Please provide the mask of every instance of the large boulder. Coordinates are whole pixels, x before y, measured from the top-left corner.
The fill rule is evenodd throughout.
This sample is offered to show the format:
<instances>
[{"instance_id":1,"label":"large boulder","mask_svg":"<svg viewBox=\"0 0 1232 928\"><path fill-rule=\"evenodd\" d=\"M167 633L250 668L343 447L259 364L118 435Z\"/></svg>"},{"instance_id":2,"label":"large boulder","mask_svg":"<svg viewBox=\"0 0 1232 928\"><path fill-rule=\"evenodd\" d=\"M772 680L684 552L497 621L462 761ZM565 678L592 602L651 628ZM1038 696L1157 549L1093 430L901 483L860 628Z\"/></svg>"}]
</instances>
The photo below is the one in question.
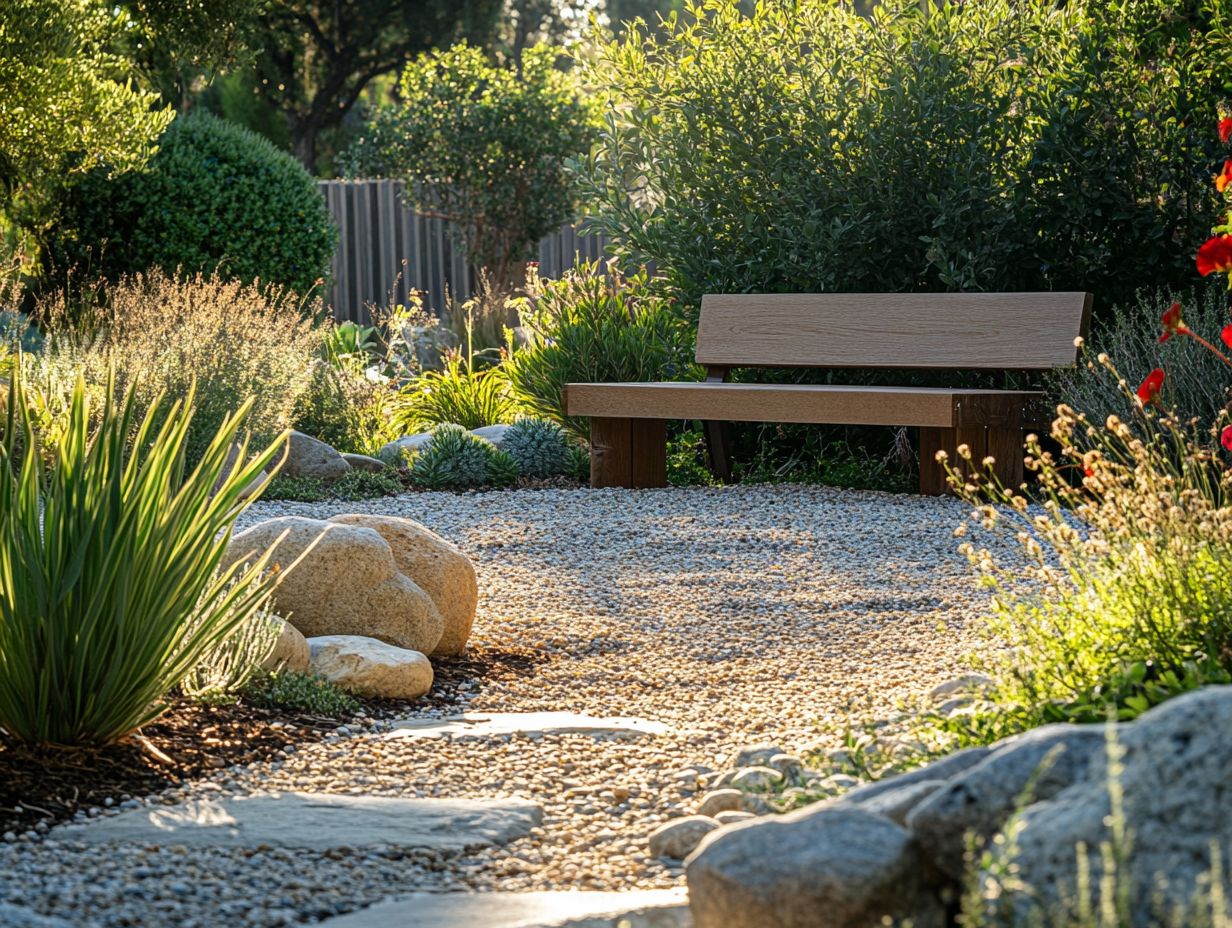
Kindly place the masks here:
<instances>
[{"instance_id":1,"label":"large boulder","mask_svg":"<svg viewBox=\"0 0 1232 928\"><path fill-rule=\"evenodd\" d=\"M1023 810L1014 859L1019 877L1031 887L1038 902L1048 906L1075 895L1080 843L1086 846L1091 885L1099 888L1104 864L1099 845L1113 841L1109 784L1116 783L1121 791L1124 826L1131 834L1127 863L1117 877L1130 888L1129 908L1135 924L1144 928L1165 923L1165 912L1203 906L1202 891L1212 872L1212 846L1221 848L1223 886L1232 881L1232 815L1228 784L1232 761L1232 686L1219 686L1188 693L1147 712L1135 722L1118 726L1112 743L1122 756L1118 773L1104 746L1095 751L1083 775L1067 788ZM1020 924L1034 916L1031 899L1022 899L1015 913Z\"/></svg>"},{"instance_id":2,"label":"large boulder","mask_svg":"<svg viewBox=\"0 0 1232 928\"><path fill-rule=\"evenodd\" d=\"M330 635L360 635L379 639L401 648L430 654L440 641L446 623L431 597L411 579L400 572L389 543L374 529L298 517L282 517L262 522L234 536L224 554L223 567L239 561L252 561L277 545L269 566L283 573L274 594L275 610L307 637Z\"/></svg>"},{"instance_id":3,"label":"large boulder","mask_svg":"<svg viewBox=\"0 0 1232 928\"><path fill-rule=\"evenodd\" d=\"M735 824L709 834L686 862L690 907L696 928L875 928L888 919L910 917L915 928L932 928L943 924L943 907L931 889L927 864L909 832L886 818L860 809L823 804L785 815Z\"/></svg>"},{"instance_id":4,"label":"large boulder","mask_svg":"<svg viewBox=\"0 0 1232 928\"><path fill-rule=\"evenodd\" d=\"M1102 750L1106 737L1102 726L1055 725L1043 727L1003 743L976 765L955 776L912 809L905 822L933 862L957 881L963 878L966 868L965 856L970 838L982 845L999 832L1024 800L1050 798L1072 783L1085 778L1094 755Z\"/></svg>"},{"instance_id":5,"label":"large boulder","mask_svg":"<svg viewBox=\"0 0 1232 928\"><path fill-rule=\"evenodd\" d=\"M291 431L286 445L284 457L278 472L280 476L293 477L310 477L327 481L336 479L351 471L351 466L338 451L328 444L299 431Z\"/></svg>"},{"instance_id":6,"label":"large boulder","mask_svg":"<svg viewBox=\"0 0 1232 928\"><path fill-rule=\"evenodd\" d=\"M476 572L470 559L457 547L419 523L404 518L359 514L333 516L331 522L371 529L380 534L390 546L399 571L410 578L431 597L444 620L443 632L435 648L428 652L435 656L459 654L464 650L474 622L478 595Z\"/></svg>"},{"instance_id":7,"label":"large boulder","mask_svg":"<svg viewBox=\"0 0 1232 928\"><path fill-rule=\"evenodd\" d=\"M348 692L381 698L412 699L428 693L433 681L433 668L425 655L416 651L395 647L375 639L357 636L323 636L309 639L311 670Z\"/></svg>"}]
</instances>

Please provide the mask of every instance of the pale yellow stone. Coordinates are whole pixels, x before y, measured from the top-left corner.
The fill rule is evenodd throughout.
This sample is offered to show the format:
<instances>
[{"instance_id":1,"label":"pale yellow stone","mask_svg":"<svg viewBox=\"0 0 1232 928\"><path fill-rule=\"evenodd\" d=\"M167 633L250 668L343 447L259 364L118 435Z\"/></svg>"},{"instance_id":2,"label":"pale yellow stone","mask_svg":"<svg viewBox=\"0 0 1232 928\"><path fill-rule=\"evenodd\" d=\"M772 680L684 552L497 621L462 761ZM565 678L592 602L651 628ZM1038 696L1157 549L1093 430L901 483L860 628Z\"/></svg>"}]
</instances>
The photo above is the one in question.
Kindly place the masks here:
<instances>
[{"instance_id":1,"label":"pale yellow stone","mask_svg":"<svg viewBox=\"0 0 1232 928\"><path fill-rule=\"evenodd\" d=\"M367 527L380 534L390 546L398 569L416 583L432 598L444 620L443 633L435 648L428 653L435 655L451 655L463 652L472 629L477 606L478 592L476 572L470 559L457 547L419 523L405 518L360 514L346 514L333 517L329 521L346 525Z\"/></svg>"},{"instance_id":2,"label":"pale yellow stone","mask_svg":"<svg viewBox=\"0 0 1232 928\"><path fill-rule=\"evenodd\" d=\"M252 561L276 544L276 550L269 566L283 573L274 594L274 611L287 616L296 629L308 638L327 635L357 635L375 638L400 647L429 654L440 641L445 621L429 594L399 570L389 544L373 529L299 517L283 517L262 522L233 537L224 556L224 567L239 561Z\"/></svg>"}]
</instances>

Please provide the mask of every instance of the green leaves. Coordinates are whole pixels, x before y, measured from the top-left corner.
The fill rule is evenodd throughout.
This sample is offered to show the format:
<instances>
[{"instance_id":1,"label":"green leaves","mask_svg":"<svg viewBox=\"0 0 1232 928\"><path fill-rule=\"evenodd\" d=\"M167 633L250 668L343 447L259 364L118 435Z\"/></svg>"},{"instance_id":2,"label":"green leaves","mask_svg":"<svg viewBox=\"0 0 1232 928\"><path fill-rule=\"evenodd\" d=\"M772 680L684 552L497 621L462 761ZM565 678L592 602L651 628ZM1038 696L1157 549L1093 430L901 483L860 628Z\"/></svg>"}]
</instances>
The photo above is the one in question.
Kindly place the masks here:
<instances>
[{"instance_id":1,"label":"green leaves","mask_svg":"<svg viewBox=\"0 0 1232 928\"><path fill-rule=\"evenodd\" d=\"M26 206L38 213L45 187L61 183L65 176L103 165L108 172L121 172L141 165L152 153L155 140L172 118L171 108L156 108L158 95L142 91L117 76L130 70L122 59L105 51L119 24L118 15L92 0L7 0L0 8L0 210L9 206L13 195L26 195Z\"/></svg>"},{"instance_id":2,"label":"green leaves","mask_svg":"<svg viewBox=\"0 0 1232 928\"><path fill-rule=\"evenodd\" d=\"M583 196L627 259L655 264L693 305L706 292L768 292L1077 289L1116 299L1141 287L1191 279L1194 238L1210 229L1215 204L1198 164L1213 164L1215 109L1228 77L1226 13L1217 5L1192 16L1183 0L1128 0L1115 11L1097 0L920 4L917 0L887 0L862 17L849 4L819 0L762 4L746 15L734 0L691 5L672 27L656 34L634 29L581 61L587 83L606 95L599 144L578 162Z\"/></svg>"},{"instance_id":3,"label":"green leaves","mask_svg":"<svg viewBox=\"0 0 1232 928\"><path fill-rule=\"evenodd\" d=\"M571 382L619 382L696 379L697 372L692 360L692 331L676 304L657 291L656 284L644 270L625 278L614 262L605 268L596 262L585 262L556 281L532 281L520 318L531 344L517 350L504 366L515 394L524 407L536 415L559 423L578 437L589 438L590 420L585 417L567 417L564 408L564 387Z\"/></svg>"},{"instance_id":4,"label":"green leaves","mask_svg":"<svg viewBox=\"0 0 1232 928\"><path fill-rule=\"evenodd\" d=\"M445 217L453 223L472 264L489 269L499 289L513 282L515 264L530 259L539 240L575 216L575 188L565 169L566 160L588 150L594 137L594 114L570 73L557 69L557 51L543 46L525 51L516 69L492 66L483 50L463 43L449 49L420 56L402 73L400 107L376 111L367 131L343 160L350 176L391 176L406 180L408 197L418 210Z\"/></svg>"},{"instance_id":5,"label":"green leaves","mask_svg":"<svg viewBox=\"0 0 1232 928\"><path fill-rule=\"evenodd\" d=\"M393 422L405 433L427 430L437 425L453 423L470 430L490 425L512 423L519 409L511 394L508 382L502 367L480 369L455 357L449 359L442 371L426 371L402 389L394 403Z\"/></svg>"},{"instance_id":6,"label":"green leaves","mask_svg":"<svg viewBox=\"0 0 1232 928\"><path fill-rule=\"evenodd\" d=\"M216 273L227 279L285 286L306 297L327 277L338 235L313 178L294 159L251 131L203 113L178 118L159 139L159 149L145 170L114 177L104 170L92 172L57 198L58 222L44 235L47 264L60 276L84 268L111 279L157 267L169 274Z\"/></svg>"},{"instance_id":7,"label":"green leaves","mask_svg":"<svg viewBox=\"0 0 1232 928\"><path fill-rule=\"evenodd\" d=\"M247 622L267 601L271 582L260 577L264 562L217 571L235 517L246 507L245 492L274 458L276 444L246 464L231 466L229 456L248 406L226 419L195 469L186 472L183 447L192 419L192 391L183 403L157 400L139 417L134 391L121 398L109 382L98 426L93 429L84 381L79 379L66 406L52 411L60 420L54 444L42 445L33 418L45 399L29 393L18 371L10 381L5 402L7 416L0 448L0 727L9 737L32 744L93 745L112 743L157 717L165 707L165 698L208 653ZM240 443L239 461L247 460L247 442Z\"/></svg>"}]
</instances>

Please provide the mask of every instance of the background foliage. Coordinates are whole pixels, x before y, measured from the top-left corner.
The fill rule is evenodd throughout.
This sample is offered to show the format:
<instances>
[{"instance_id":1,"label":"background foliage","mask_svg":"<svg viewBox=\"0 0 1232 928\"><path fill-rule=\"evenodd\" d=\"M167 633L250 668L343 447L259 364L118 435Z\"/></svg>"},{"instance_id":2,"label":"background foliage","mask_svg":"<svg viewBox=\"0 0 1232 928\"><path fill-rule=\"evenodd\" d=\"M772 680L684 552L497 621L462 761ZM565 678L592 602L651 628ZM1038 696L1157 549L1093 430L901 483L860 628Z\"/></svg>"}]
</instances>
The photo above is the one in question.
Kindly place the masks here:
<instances>
[{"instance_id":1,"label":"background foliage","mask_svg":"<svg viewBox=\"0 0 1232 928\"><path fill-rule=\"evenodd\" d=\"M71 273L97 273L111 279L157 267L171 273L218 273L248 283L255 280L287 287L306 295L327 275L338 234L312 178L296 161L250 131L203 113L178 118L160 138L158 152L144 169L115 177L102 170L90 174L59 197L57 222L45 237L45 260L51 274L61 280Z\"/></svg>"},{"instance_id":2,"label":"background foliage","mask_svg":"<svg viewBox=\"0 0 1232 928\"><path fill-rule=\"evenodd\" d=\"M1231 80L1227 4L1189 0L939 3L887 0L866 19L838 0L763 3L747 17L733 0L712 0L691 8L662 36L635 31L601 49L587 71L590 84L610 91L601 143L581 169L602 224L634 259L653 261L692 306L706 292L917 291L975 289L1087 289L1099 294L1102 306L1128 297L1142 285L1184 284L1192 272L1191 253L1213 222L1216 204L1207 184L1218 151L1209 129Z\"/></svg>"},{"instance_id":3,"label":"background foliage","mask_svg":"<svg viewBox=\"0 0 1232 928\"><path fill-rule=\"evenodd\" d=\"M108 171L121 171L142 164L152 151L156 139L172 118L172 111L156 107L157 95L124 81L125 62L108 49L118 23L117 14L90 0L7 0L0 9L0 213L12 207L15 195L23 194L33 223L39 216L39 205L50 187L58 186L66 176L104 165Z\"/></svg>"},{"instance_id":4,"label":"background foliage","mask_svg":"<svg viewBox=\"0 0 1232 928\"><path fill-rule=\"evenodd\" d=\"M446 217L454 224L471 264L488 269L498 290L507 290L515 281L517 263L531 259L539 239L576 216L574 182L564 169L566 160L587 150L593 137L593 116L574 78L557 67L558 52L544 46L526 50L513 68L493 65L482 49L461 43L449 49L420 56L402 72L398 106L378 109L344 161L348 175L397 177L406 180L408 197L420 211Z\"/></svg>"}]
</instances>

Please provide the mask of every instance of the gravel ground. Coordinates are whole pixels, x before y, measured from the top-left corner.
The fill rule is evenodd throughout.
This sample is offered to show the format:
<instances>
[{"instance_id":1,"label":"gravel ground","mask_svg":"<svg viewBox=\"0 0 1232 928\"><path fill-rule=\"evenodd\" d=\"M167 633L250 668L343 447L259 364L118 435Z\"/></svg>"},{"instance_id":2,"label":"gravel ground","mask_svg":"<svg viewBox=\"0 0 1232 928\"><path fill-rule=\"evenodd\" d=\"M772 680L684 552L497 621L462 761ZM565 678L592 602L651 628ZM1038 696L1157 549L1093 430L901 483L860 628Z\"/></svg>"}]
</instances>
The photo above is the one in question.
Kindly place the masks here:
<instances>
[{"instance_id":1,"label":"gravel ground","mask_svg":"<svg viewBox=\"0 0 1232 928\"><path fill-rule=\"evenodd\" d=\"M84 925L176 925L204 928L311 921L411 889L634 889L678 885L682 871L648 856L645 837L658 823L696 808L699 766L723 770L736 748L767 740L799 755L820 744L849 711L883 713L960 671L958 660L971 643L963 627L984 605L951 533L968 508L954 500L782 485L636 491L530 490L459 495L438 493L338 504L262 503L245 515L242 526L276 515L324 516L363 511L412 517L461 545L478 563L481 601L474 639L490 647L533 646L547 653L535 676L474 683L459 698L469 712L561 710L652 719L672 726L669 734L627 741L571 735L416 741L380 740L381 722L302 748L274 764L219 772L213 780L160 798L165 802L193 792L293 789L400 796L472 797L521 796L543 803L547 818L538 833L504 848L459 855L143 849L109 856L58 841L0 846L0 898Z\"/></svg>"}]
</instances>

